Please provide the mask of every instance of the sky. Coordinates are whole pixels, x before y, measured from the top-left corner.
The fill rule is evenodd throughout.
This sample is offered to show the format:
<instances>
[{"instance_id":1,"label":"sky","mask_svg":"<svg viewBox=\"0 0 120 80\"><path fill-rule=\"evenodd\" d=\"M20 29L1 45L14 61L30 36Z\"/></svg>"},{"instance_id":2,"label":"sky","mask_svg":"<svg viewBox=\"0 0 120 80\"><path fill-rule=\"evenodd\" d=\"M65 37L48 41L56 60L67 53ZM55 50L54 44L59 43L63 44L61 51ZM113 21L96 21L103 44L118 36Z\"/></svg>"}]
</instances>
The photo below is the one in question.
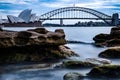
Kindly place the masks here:
<instances>
[{"instance_id":1,"label":"sky","mask_svg":"<svg viewBox=\"0 0 120 80\"><path fill-rule=\"evenodd\" d=\"M6 15L11 15L18 16L18 14L22 11L26 9L32 9L32 12L37 14L39 16L43 14L53 10L56 9L64 7L72 7L75 3L75 6L79 7L83 7L90 8L100 11L109 15L112 15L114 13L119 13L120 15L120 0L0 0L0 17L5 18L6 18Z\"/></svg>"}]
</instances>

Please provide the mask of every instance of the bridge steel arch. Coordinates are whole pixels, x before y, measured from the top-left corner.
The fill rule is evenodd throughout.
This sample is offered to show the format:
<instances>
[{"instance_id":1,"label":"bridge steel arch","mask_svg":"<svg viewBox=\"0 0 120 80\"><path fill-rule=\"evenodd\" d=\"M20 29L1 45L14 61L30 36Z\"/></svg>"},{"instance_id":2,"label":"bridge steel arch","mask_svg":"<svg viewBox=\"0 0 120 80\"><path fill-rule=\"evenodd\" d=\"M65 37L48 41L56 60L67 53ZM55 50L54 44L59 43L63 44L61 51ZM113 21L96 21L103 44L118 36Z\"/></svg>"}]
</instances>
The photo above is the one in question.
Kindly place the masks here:
<instances>
[{"instance_id":1,"label":"bridge steel arch","mask_svg":"<svg viewBox=\"0 0 120 80\"><path fill-rule=\"evenodd\" d=\"M97 17L98 19L102 20L107 23L110 24L110 22L108 21L112 20L112 17L108 15L93 9L81 7L63 7L65 8L60 8L49 12L44 14L39 17L39 20L44 20L42 21L49 20L50 20L51 17L64 12L71 11L81 11L87 13L88 13Z\"/></svg>"}]
</instances>

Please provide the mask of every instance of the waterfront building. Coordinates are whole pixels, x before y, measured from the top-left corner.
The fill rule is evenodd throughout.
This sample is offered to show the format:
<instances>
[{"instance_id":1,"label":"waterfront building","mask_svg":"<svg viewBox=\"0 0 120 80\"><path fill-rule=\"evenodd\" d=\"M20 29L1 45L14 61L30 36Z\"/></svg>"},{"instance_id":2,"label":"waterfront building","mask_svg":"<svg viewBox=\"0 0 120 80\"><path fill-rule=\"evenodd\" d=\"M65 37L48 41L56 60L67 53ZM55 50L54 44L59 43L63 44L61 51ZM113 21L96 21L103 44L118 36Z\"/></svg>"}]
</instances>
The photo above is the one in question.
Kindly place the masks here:
<instances>
[{"instance_id":1,"label":"waterfront building","mask_svg":"<svg viewBox=\"0 0 120 80\"><path fill-rule=\"evenodd\" d=\"M33 22L36 20L36 14L32 14L31 12L33 11L30 9L25 9L27 10L23 10L18 16L18 17L11 15L7 15L8 21L9 23L13 23L24 22L26 23Z\"/></svg>"},{"instance_id":2,"label":"waterfront building","mask_svg":"<svg viewBox=\"0 0 120 80\"><path fill-rule=\"evenodd\" d=\"M41 27L41 21L38 21L37 18L36 14L33 14L31 9L25 9L27 10L23 10L18 16L18 17L11 15L7 15L7 19L8 18L6 22L1 24L4 25L4 27Z\"/></svg>"}]
</instances>

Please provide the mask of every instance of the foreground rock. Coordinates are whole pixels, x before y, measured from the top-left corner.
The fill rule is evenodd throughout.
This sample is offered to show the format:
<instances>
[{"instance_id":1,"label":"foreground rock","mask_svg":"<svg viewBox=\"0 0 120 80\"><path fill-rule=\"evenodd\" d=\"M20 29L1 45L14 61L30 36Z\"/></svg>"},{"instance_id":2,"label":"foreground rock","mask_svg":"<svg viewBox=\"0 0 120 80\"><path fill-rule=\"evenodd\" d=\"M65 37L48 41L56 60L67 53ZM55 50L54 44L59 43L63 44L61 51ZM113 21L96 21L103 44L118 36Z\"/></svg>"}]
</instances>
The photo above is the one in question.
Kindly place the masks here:
<instances>
[{"instance_id":1,"label":"foreground rock","mask_svg":"<svg viewBox=\"0 0 120 80\"><path fill-rule=\"evenodd\" d=\"M79 61L64 61L63 63L63 67L68 68L85 68L99 66L97 65L89 62Z\"/></svg>"},{"instance_id":2,"label":"foreground rock","mask_svg":"<svg viewBox=\"0 0 120 80\"><path fill-rule=\"evenodd\" d=\"M91 58L87 58L87 59L80 61L71 60L69 61L64 61L62 65L62 67L69 68L85 68L99 66L109 64L111 64L111 61L106 59L101 59Z\"/></svg>"},{"instance_id":3,"label":"foreground rock","mask_svg":"<svg viewBox=\"0 0 120 80\"><path fill-rule=\"evenodd\" d=\"M108 48L108 49L104 51L99 54L99 57L110 58L120 58L120 47L110 47L112 48Z\"/></svg>"},{"instance_id":4,"label":"foreground rock","mask_svg":"<svg viewBox=\"0 0 120 80\"><path fill-rule=\"evenodd\" d=\"M95 41L95 45L99 47L100 45L100 47L103 46L107 46L107 45L106 41L110 39L109 34L101 34L103 33L97 35L92 39Z\"/></svg>"},{"instance_id":5,"label":"foreground rock","mask_svg":"<svg viewBox=\"0 0 120 80\"><path fill-rule=\"evenodd\" d=\"M85 61L95 64L98 64L99 66L109 64L113 63L112 62L111 60L100 58L86 58Z\"/></svg>"},{"instance_id":6,"label":"foreground rock","mask_svg":"<svg viewBox=\"0 0 120 80\"><path fill-rule=\"evenodd\" d=\"M108 48L108 49L104 51L99 54L99 57L110 58L120 58L120 26L116 26L118 27L113 27L111 30L110 34L100 34L96 35L93 39L95 41L95 45L98 46L103 47L104 46L111 47L113 48Z\"/></svg>"},{"instance_id":7,"label":"foreground rock","mask_svg":"<svg viewBox=\"0 0 120 80\"><path fill-rule=\"evenodd\" d=\"M58 29L53 32L49 31L44 28L38 28L36 29L32 29L25 31L14 32L12 31L0 31L0 48L1 54L0 59L0 63L12 63L26 61L36 61L53 60L51 59L56 60L54 59L58 60L64 58L65 58L76 55L75 54L71 49L63 45L66 44L65 35L63 30L62 29Z\"/></svg>"},{"instance_id":8,"label":"foreground rock","mask_svg":"<svg viewBox=\"0 0 120 80\"><path fill-rule=\"evenodd\" d=\"M120 66L118 65L105 65L107 66L102 66L93 68L88 74L88 76L94 77L98 77L96 78L101 77L106 77L110 78L111 77L116 77L114 78L120 77Z\"/></svg>"},{"instance_id":9,"label":"foreground rock","mask_svg":"<svg viewBox=\"0 0 120 80\"><path fill-rule=\"evenodd\" d=\"M93 39L95 42L96 46L110 46L108 47L120 46L120 27L113 27L111 30L110 34L103 34L103 33L96 35Z\"/></svg>"},{"instance_id":10,"label":"foreground rock","mask_svg":"<svg viewBox=\"0 0 120 80\"><path fill-rule=\"evenodd\" d=\"M63 78L65 80L80 80L84 78L84 75L81 74L76 72L71 72L66 74L65 74Z\"/></svg>"}]
</instances>

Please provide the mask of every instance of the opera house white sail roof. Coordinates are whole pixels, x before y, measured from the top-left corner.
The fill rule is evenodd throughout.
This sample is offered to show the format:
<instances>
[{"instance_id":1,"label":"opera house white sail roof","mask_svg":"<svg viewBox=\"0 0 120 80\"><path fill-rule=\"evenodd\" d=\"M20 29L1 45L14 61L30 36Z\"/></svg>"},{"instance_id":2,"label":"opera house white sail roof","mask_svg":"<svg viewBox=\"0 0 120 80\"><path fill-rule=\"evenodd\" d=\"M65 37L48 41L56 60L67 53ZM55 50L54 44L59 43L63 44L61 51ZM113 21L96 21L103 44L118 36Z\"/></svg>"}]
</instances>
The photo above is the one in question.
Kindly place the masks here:
<instances>
[{"instance_id":1,"label":"opera house white sail roof","mask_svg":"<svg viewBox=\"0 0 120 80\"><path fill-rule=\"evenodd\" d=\"M9 23L10 22L11 23L24 22L24 20L18 17L13 16L11 15L7 15Z\"/></svg>"},{"instance_id":2,"label":"opera house white sail roof","mask_svg":"<svg viewBox=\"0 0 120 80\"><path fill-rule=\"evenodd\" d=\"M23 10L18 16L19 17L12 16L14 15L7 15L8 19L9 22L12 23L25 22L25 23L34 22L36 19L36 14L34 14L30 13L33 11L30 9L25 9L27 10Z\"/></svg>"}]
</instances>

